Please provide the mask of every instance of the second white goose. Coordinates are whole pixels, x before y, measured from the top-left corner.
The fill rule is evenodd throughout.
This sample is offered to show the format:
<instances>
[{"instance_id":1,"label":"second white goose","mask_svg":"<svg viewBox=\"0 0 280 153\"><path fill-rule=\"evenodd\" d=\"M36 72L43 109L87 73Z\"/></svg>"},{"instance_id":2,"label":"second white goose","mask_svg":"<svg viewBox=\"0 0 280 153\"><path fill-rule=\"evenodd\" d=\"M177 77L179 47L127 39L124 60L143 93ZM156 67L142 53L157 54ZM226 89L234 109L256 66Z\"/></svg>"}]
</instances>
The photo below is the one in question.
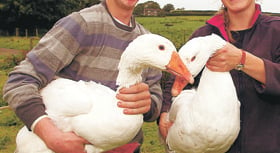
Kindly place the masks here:
<instances>
[{"instance_id":1,"label":"second white goose","mask_svg":"<svg viewBox=\"0 0 280 153\"><path fill-rule=\"evenodd\" d=\"M187 42L179 51L180 56L186 64L191 73L195 76L204 68L197 88L195 89L186 90L180 93L180 92L188 82L181 80L178 76L175 80L172 90L173 95L178 95L173 102L169 114L169 120L174 123L169 130L166 141L170 149L175 151L177 153L223 153L227 151L237 137L240 129L240 103L237 97L236 90L233 81L229 72L215 72L211 71L206 67L204 67L207 61L215 51L223 47L227 43L217 35L213 34L208 36L195 38Z\"/></svg>"}]
</instances>

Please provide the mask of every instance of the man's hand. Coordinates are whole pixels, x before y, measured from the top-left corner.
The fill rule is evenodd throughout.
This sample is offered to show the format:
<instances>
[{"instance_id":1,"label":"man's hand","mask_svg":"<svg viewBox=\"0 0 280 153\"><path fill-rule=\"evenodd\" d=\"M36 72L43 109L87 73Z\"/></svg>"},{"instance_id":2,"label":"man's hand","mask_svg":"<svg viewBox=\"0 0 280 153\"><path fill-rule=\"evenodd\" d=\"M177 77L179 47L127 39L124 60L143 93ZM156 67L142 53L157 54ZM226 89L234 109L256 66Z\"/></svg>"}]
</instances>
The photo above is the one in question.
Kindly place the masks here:
<instances>
[{"instance_id":1,"label":"man's hand","mask_svg":"<svg viewBox=\"0 0 280 153\"><path fill-rule=\"evenodd\" d=\"M57 128L49 118L43 118L35 125L34 132L35 133L44 141L48 148L57 153L86 153L85 148L84 149L85 144L90 144L88 141L78 136L72 132L63 132Z\"/></svg>"},{"instance_id":2,"label":"man's hand","mask_svg":"<svg viewBox=\"0 0 280 153\"><path fill-rule=\"evenodd\" d=\"M147 84L143 83L139 83L137 84L132 86L128 88L124 88L120 89L118 95L117 93L116 98L119 99L118 106L119 107L124 108L124 114L128 114L132 115L137 114L142 114L146 113L150 110L151 106L151 95L149 91L149 87Z\"/></svg>"},{"instance_id":3,"label":"man's hand","mask_svg":"<svg viewBox=\"0 0 280 153\"><path fill-rule=\"evenodd\" d=\"M168 114L167 112L163 112L163 114L162 112L160 116L159 127L159 131L161 135L165 142L168 132L169 128L173 125L172 124L169 120L168 118Z\"/></svg>"}]
</instances>

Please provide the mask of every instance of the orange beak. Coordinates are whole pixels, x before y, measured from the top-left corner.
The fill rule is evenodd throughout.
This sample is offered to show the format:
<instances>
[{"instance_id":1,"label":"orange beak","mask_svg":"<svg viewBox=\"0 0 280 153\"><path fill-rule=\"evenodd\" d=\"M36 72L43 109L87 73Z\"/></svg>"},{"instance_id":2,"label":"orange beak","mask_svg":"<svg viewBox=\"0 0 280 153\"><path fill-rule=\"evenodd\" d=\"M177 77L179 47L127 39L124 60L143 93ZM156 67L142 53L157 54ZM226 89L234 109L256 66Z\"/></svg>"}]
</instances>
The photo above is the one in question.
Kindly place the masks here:
<instances>
[{"instance_id":1,"label":"orange beak","mask_svg":"<svg viewBox=\"0 0 280 153\"><path fill-rule=\"evenodd\" d=\"M189 71L181 59L178 53L174 51L172 54L171 60L170 61L166 67L167 71L168 72L173 74L176 75L176 81L178 77L179 79L180 77L180 81L183 85L183 82L186 86L187 83L193 83L194 81L194 80L191 73ZM179 90L179 89L180 88L176 89L175 88L177 96L180 92L181 92L184 87L184 85L183 88ZM174 84L173 87L174 89Z\"/></svg>"},{"instance_id":2,"label":"orange beak","mask_svg":"<svg viewBox=\"0 0 280 153\"><path fill-rule=\"evenodd\" d=\"M191 83L192 85L193 81L191 82L181 77L176 76L175 80L172 87L171 92L172 96L178 96L185 86L189 83Z\"/></svg>"}]
</instances>

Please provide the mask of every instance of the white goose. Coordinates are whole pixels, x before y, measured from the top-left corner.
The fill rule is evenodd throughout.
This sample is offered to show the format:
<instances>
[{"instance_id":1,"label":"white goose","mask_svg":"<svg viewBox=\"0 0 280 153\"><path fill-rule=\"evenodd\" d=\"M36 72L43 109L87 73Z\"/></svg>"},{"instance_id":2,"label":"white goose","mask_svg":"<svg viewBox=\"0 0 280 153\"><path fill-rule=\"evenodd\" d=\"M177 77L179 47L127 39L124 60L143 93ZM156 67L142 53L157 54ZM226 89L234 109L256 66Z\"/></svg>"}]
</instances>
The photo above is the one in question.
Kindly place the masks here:
<instances>
[{"instance_id":1,"label":"white goose","mask_svg":"<svg viewBox=\"0 0 280 153\"><path fill-rule=\"evenodd\" d=\"M169 129L166 141L170 149L175 151L177 153L223 153L227 151L237 137L240 129L240 103L237 97L236 90L233 81L229 72L214 72L209 70L205 65L210 56L217 50L223 47L227 43L217 35L213 34L208 36L195 38L187 42L179 51L180 56L186 64L190 72L195 76L204 68L197 89L184 90L183 92L179 93L187 83L178 77L176 77L172 90L172 95L178 95L173 102L169 114L169 120L174 123Z\"/></svg>"},{"instance_id":2,"label":"white goose","mask_svg":"<svg viewBox=\"0 0 280 153\"><path fill-rule=\"evenodd\" d=\"M117 106L116 92L107 87L92 81L88 82L82 81L76 81L60 78L53 81L41 91L41 93L48 115L59 128L64 131L73 131L78 135L86 139L92 144L85 147L88 153L97 153L106 151L118 147L131 141L141 128L143 121L143 115L123 115L123 109ZM142 81L141 74L144 68L150 67L171 72L183 76L192 78L176 51L175 46L167 39L158 35L152 34L146 34L138 37L128 45L121 57L119 65L119 74L116 81L119 88L131 86ZM24 126L19 132L16 139L17 147L17 153L53 153L38 136L33 133L28 131Z\"/></svg>"}]
</instances>

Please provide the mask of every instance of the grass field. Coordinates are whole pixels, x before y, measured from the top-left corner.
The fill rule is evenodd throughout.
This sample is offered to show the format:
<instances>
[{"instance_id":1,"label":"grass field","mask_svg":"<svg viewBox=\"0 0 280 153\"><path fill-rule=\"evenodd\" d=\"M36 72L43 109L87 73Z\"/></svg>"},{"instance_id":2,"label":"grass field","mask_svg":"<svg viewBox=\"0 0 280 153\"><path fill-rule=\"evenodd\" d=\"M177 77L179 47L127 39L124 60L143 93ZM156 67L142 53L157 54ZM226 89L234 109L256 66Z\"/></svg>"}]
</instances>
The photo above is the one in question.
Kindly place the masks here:
<instances>
[{"instance_id":1,"label":"grass field","mask_svg":"<svg viewBox=\"0 0 280 153\"><path fill-rule=\"evenodd\" d=\"M139 17L138 16L137 21L153 33L156 33L161 35L171 40L175 45L177 49L181 47L188 39L193 32L199 27L205 24L206 20L210 18L210 16L173 16L171 17Z\"/></svg>"},{"instance_id":2,"label":"grass field","mask_svg":"<svg viewBox=\"0 0 280 153\"><path fill-rule=\"evenodd\" d=\"M138 17L136 20L153 33L156 33L168 38L174 43L177 48L179 48L183 45L194 30L203 25L210 16L181 16L179 17ZM8 109L0 110L0 153L12 153L15 148L15 137L18 130L23 126L22 122L18 119L12 111ZM143 128L145 137L144 138L144 143L142 147L142 153L163 153L164 151L163 146L161 146L157 133L157 127L155 121L150 123L144 123ZM38 38L12 37L0 37L0 48L6 48L22 50L29 50L38 42ZM18 57L14 55L0 55L0 107L6 105L2 98L2 89L3 85L7 78L8 73L15 63L18 63L17 59L22 59L22 57Z\"/></svg>"},{"instance_id":3,"label":"grass field","mask_svg":"<svg viewBox=\"0 0 280 153\"><path fill-rule=\"evenodd\" d=\"M38 43L39 38L35 37L27 37L29 38L23 37L1 37L0 40L0 48L19 49L17 50L30 50L33 46L34 48L34 45Z\"/></svg>"}]
</instances>

